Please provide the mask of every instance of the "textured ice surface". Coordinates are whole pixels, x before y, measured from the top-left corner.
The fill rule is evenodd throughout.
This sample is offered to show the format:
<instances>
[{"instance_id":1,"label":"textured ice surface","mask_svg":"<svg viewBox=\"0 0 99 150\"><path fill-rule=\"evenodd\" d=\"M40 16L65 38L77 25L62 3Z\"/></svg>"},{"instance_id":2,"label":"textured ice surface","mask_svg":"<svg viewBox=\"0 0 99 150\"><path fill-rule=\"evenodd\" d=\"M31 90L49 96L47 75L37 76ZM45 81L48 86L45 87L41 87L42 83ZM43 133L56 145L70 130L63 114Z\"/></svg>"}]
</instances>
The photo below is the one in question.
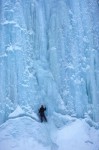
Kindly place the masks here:
<instances>
[{"instance_id":1,"label":"textured ice surface","mask_svg":"<svg viewBox=\"0 0 99 150\"><path fill-rule=\"evenodd\" d=\"M36 114L39 106L43 103L47 106L47 112L48 116L52 116L53 112L57 112L61 114L67 114L74 115L80 117L84 117L85 114L89 114L92 119L99 122L99 5L97 0L76 0L78 1L70 0L0 0L0 123L4 122L7 119L9 114L19 105L26 111L33 110Z\"/></svg>"}]
</instances>

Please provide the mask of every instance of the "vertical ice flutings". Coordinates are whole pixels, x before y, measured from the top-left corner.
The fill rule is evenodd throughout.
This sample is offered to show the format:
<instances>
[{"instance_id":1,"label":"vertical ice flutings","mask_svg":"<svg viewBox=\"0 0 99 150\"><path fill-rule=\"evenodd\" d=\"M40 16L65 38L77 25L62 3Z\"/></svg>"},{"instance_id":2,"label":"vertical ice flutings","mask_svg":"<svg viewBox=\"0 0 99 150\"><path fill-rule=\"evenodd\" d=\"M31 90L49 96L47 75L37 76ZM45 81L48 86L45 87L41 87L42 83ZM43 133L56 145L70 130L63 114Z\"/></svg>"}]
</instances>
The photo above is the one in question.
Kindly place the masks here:
<instances>
[{"instance_id":1,"label":"vertical ice flutings","mask_svg":"<svg viewBox=\"0 0 99 150\"><path fill-rule=\"evenodd\" d=\"M2 123L7 117L10 112L15 109L16 105L20 105L23 107L32 108L35 112L40 104L45 103L48 107L48 113L51 114L55 111L61 113L75 114L79 117L83 117L86 113L90 115L93 120L99 121L99 5L97 0L82 0L84 1L76 0L78 1L70 0L1 0L0 3L0 122Z\"/></svg>"}]
</instances>

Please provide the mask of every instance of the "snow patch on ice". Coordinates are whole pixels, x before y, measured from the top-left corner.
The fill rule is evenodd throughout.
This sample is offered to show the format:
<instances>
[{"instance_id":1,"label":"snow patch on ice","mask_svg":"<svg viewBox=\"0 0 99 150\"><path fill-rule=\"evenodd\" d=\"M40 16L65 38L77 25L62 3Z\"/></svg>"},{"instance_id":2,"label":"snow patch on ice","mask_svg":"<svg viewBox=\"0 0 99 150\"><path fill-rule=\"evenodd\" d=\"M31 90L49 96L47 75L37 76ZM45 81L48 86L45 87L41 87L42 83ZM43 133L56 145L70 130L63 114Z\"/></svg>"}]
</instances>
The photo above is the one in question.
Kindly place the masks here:
<instances>
[{"instance_id":1,"label":"snow patch on ice","mask_svg":"<svg viewBox=\"0 0 99 150\"><path fill-rule=\"evenodd\" d=\"M22 47L15 45L11 45L7 47L6 50L8 52L13 52L15 50L19 50L20 52L21 48Z\"/></svg>"},{"instance_id":2,"label":"snow patch on ice","mask_svg":"<svg viewBox=\"0 0 99 150\"><path fill-rule=\"evenodd\" d=\"M5 53L1 54L0 53L0 58L4 58L7 57L7 54Z\"/></svg>"}]
</instances>

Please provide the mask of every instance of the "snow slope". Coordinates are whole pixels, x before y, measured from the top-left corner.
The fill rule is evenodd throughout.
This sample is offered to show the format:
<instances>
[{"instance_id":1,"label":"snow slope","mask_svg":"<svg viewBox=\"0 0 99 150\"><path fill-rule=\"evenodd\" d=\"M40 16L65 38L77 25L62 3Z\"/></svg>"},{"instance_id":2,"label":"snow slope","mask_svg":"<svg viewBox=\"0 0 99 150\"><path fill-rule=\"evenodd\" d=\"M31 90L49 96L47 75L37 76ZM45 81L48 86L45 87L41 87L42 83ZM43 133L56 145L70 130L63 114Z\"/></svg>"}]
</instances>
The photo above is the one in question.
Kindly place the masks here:
<instances>
[{"instance_id":1,"label":"snow slope","mask_svg":"<svg viewBox=\"0 0 99 150\"><path fill-rule=\"evenodd\" d=\"M50 119L48 123L41 123L27 116L21 116L23 117L19 117L11 119L10 119L0 126L0 150L99 150L99 130L97 130L93 127L91 127L84 121L86 120L76 119L74 121L70 121L74 119L68 116L67 115L68 120L67 124L61 127L55 127L57 126L53 123L53 119Z\"/></svg>"}]
</instances>

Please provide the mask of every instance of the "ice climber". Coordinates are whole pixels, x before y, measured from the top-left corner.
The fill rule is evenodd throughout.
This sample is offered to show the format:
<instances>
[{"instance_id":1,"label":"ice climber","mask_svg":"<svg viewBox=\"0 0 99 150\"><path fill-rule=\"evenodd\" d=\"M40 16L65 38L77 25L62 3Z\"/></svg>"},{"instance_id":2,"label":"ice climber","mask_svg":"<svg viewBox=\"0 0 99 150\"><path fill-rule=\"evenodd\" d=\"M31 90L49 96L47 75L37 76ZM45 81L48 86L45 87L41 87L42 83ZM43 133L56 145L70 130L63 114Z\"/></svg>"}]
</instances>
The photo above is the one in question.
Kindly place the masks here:
<instances>
[{"instance_id":1,"label":"ice climber","mask_svg":"<svg viewBox=\"0 0 99 150\"><path fill-rule=\"evenodd\" d=\"M40 118L41 122L46 121L47 123L47 119L44 112L46 111L46 106L45 108L42 104L39 110Z\"/></svg>"}]
</instances>

